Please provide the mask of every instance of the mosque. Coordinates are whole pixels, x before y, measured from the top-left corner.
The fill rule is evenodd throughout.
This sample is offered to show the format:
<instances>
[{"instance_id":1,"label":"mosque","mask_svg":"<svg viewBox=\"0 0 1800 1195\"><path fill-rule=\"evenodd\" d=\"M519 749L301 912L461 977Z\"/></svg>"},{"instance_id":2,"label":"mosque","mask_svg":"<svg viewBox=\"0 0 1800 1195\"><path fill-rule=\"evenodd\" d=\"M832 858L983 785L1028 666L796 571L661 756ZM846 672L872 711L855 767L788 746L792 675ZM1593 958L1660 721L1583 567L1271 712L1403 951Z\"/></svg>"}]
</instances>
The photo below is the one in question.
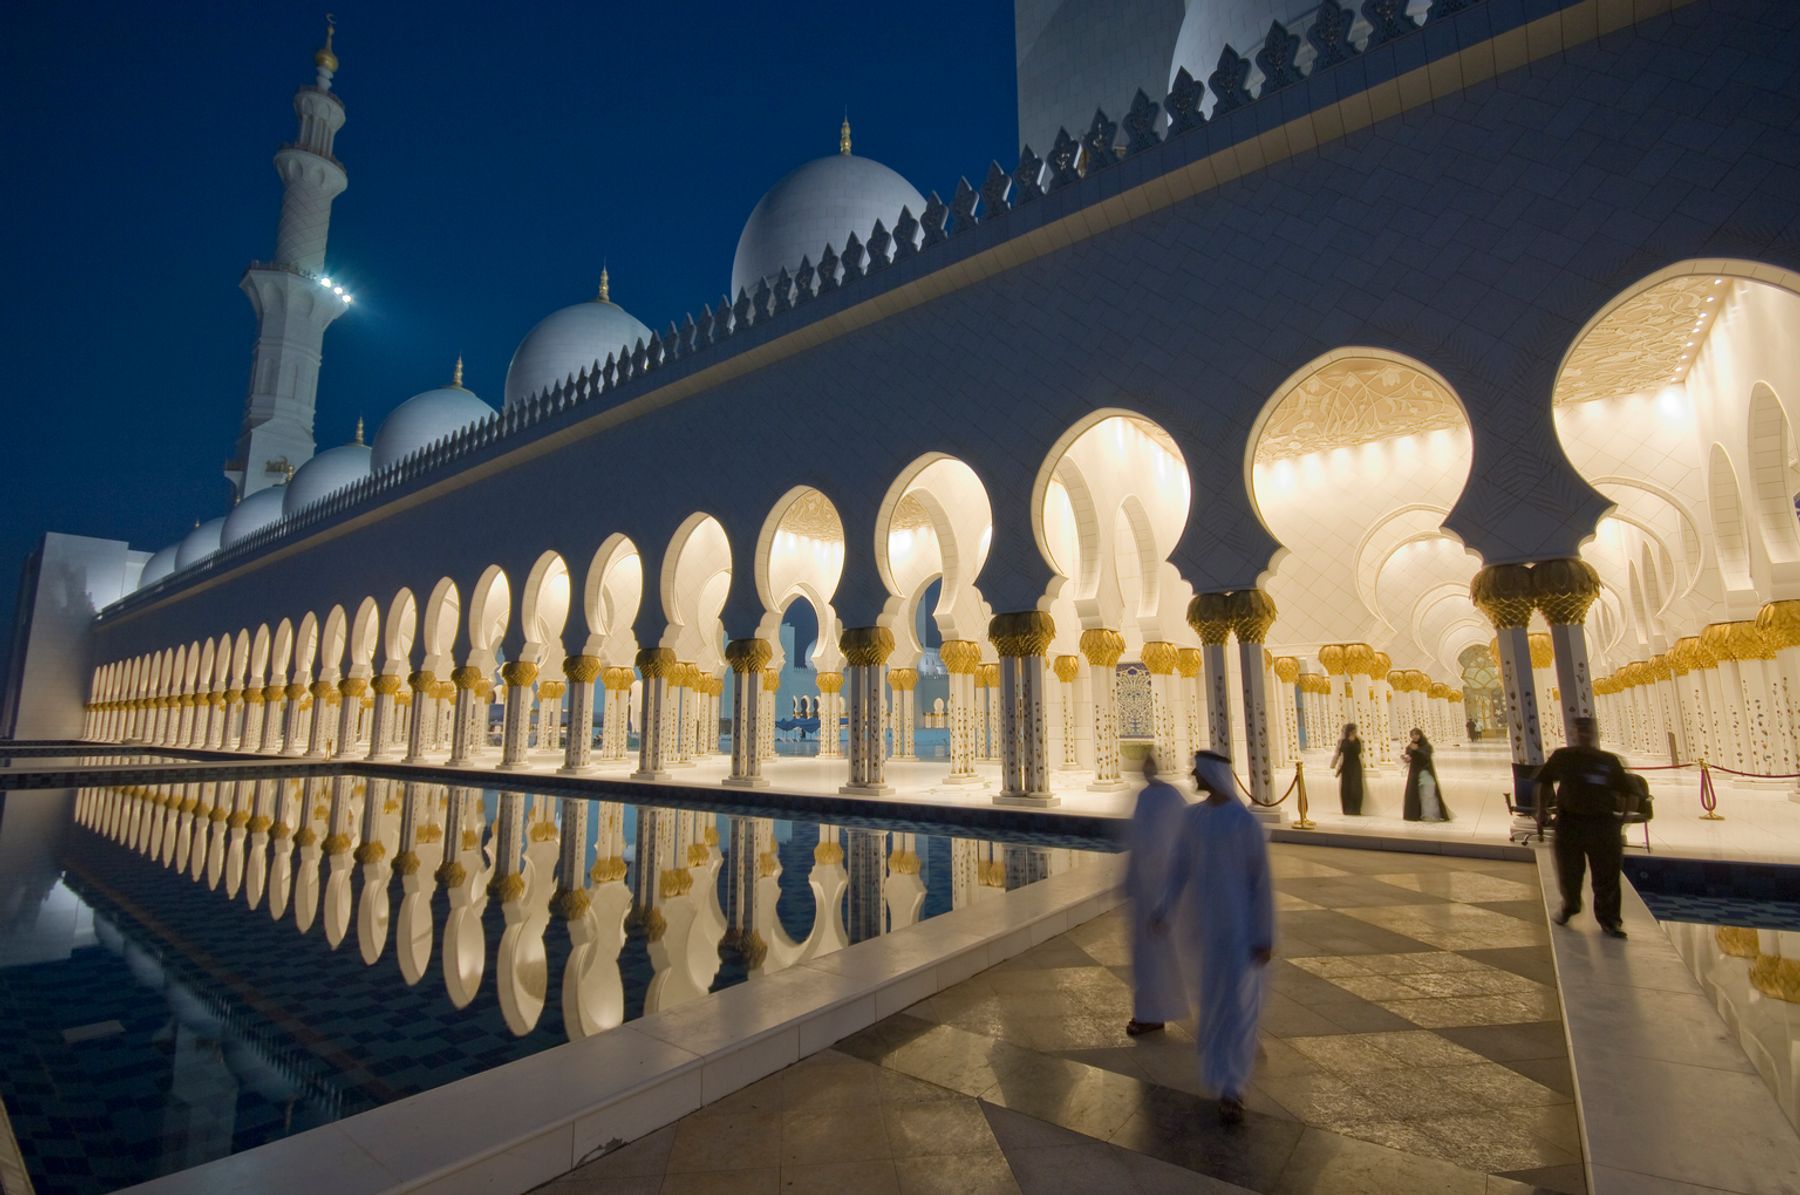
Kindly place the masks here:
<instances>
[{"instance_id":1,"label":"mosque","mask_svg":"<svg viewBox=\"0 0 1800 1195\"><path fill-rule=\"evenodd\" d=\"M1256 801L1277 801L1295 761L1330 750L1344 722L1363 726L1372 767L1391 771L1410 727L1445 745L1492 739L1499 763L1536 764L1579 715L1598 711L1610 743L1644 760L1709 760L1783 792L1800 763L1800 449L1788 410L1800 397L1800 229L1794 29L1780 6L1739 0L1375 0L1352 7L1281 0L1018 0L1019 149L956 180L908 180L840 137L772 186L743 222L725 298L684 313L628 313L609 286L524 330L496 404L465 388L459 364L347 443L318 448L313 417L327 330L355 301L329 274L328 223L349 178L336 141L347 120L330 36L294 100L299 132L274 157L284 190L274 252L241 278L259 329L242 421L226 472L237 500L164 546L49 533L27 566L0 730L18 739L86 739L264 754L779 786L801 763L776 749L778 718L818 725L808 772L853 795L933 788L1034 807L1120 787L1132 753L1228 749ZM810 453L782 450L795 426L817 431Z\"/></svg>"}]
</instances>

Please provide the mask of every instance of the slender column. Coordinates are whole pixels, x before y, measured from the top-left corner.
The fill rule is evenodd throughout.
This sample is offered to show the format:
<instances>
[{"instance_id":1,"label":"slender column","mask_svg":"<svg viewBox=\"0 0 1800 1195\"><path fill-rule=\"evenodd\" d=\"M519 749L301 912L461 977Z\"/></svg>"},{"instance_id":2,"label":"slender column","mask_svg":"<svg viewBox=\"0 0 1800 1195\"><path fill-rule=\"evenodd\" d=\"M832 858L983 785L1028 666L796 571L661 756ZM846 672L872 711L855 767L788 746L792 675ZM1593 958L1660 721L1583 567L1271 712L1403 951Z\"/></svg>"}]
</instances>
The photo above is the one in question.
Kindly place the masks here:
<instances>
[{"instance_id":1,"label":"slender column","mask_svg":"<svg viewBox=\"0 0 1800 1195\"><path fill-rule=\"evenodd\" d=\"M981 719L978 737L978 758L990 761L998 760L1001 748L1000 737L1000 670L997 663L984 663L979 666L977 678L981 698L980 703Z\"/></svg>"},{"instance_id":2,"label":"slender column","mask_svg":"<svg viewBox=\"0 0 1800 1195\"><path fill-rule=\"evenodd\" d=\"M402 677L396 674L382 674L374 677L369 683L374 693L374 706L368 745L367 756L370 760L386 758L391 754L394 720L398 708L397 697L402 685Z\"/></svg>"},{"instance_id":3,"label":"slender column","mask_svg":"<svg viewBox=\"0 0 1800 1195\"><path fill-rule=\"evenodd\" d=\"M261 752L267 755L298 754L297 750L290 752L289 747L293 738L292 728L299 694L306 692L304 685L285 683L279 678L272 678L265 691L266 720Z\"/></svg>"},{"instance_id":4,"label":"slender column","mask_svg":"<svg viewBox=\"0 0 1800 1195\"><path fill-rule=\"evenodd\" d=\"M429 741L435 702L433 695L437 682L435 675L430 670L420 670L410 674L406 680L413 695L414 709L407 735L407 747L403 762L412 763L423 763L425 751Z\"/></svg>"},{"instance_id":5,"label":"slender column","mask_svg":"<svg viewBox=\"0 0 1800 1195\"><path fill-rule=\"evenodd\" d=\"M1000 729L1003 785L995 803L1050 807L1059 803L1049 788L1050 766L1044 693L1048 674L1045 653L1054 639L1054 624L1049 614L1036 610L997 615L990 621L989 634L999 656Z\"/></svg>"},{"instance_id":6,"label":"slender column","mask_svg":"<svg viewBox=\"0 0 1800 1195\"><path fill-rule=\"evenodd\" d=\"M335 681L322 678L312 682L308 689L312 701L307 736L305 755L311 758L323 758L326 754L328 714L327 697L336 690Z\"/></svg>"},{"instance_id":7,"label":"slender column","mask_svg":"<svg viewBox=\"0 0 1800 1195\"><path fill-rule=\"evenodd\" d=\"M1060 737L1060 767L1072 771L1081 768L1077 735L1077 683L1080 673L1080 657L1073 655L1058 655L1053 662L1053 669L1058 682Z\"/></svg>"},{"instance_id":8,"label":"slender column","mask_svg":"<svg viewBox=\"0 0 1800 1195\"><path fill-rule=\"evenodd\" d=\"M1538 707L1526 627L1535 603L1534 587L1527 566L1518 564L1484 566L1471 582L1471 599L1496 628L1496 646L1509 726L1513 763L1535 767L1545 760L1538 720Z\"/></svg>"},{"instance_id":9,"label":"slender column","mask_svg":"<svg viewBox=\"0 0 1800 1195\"><path fill-rule=\"evenodd\" d=\"M1388 653L1371 649L1373 658L1368 671L1371 710L1379 740L1376 746L1376 763L1378 768L1391 765L1397 757L1396 738L1402 734L1402 729L1394 725L1395 710L1392 692L1387 680L1393 662ZM1415 673L1418 689L1415 699L1417 712L1422 717L1424 713L1424 688L1430 683L1423 673Z\"/></svg>"},{"instance_id":10,"label":"slender column","mask_svg":"<svg viewBox=\"0 0 1800 1195\"><path fill-rule=\"evenodd\" d=\"M1151 641L1144 644L1142 658L1151 679L1153 750L1159 765L1167 773L1178 774L1182 771L1178 745L1178 718L1179 696L1175 671L1178 655L1177 645L1164 641Z\"/></svg>"},{"instance_id":11,"label":"slender column","mask_svg":"<svg viewBox=\"0 0 1800 1195\"><path fill-rule=\"evenodd\" d=\"M727 645L725 655L733 673L733 692L731 730L731 773L722 783L730 787L747 788L767 787L768 782L761 774L761 726L763 719L762 677L772 654L772 646L762 638L733 639Z\"/></svg>"},{"instance_id":12,"label":"slender column","mask_svg":"<svg viewBox=\"0 0 1800 1195\"><path fill-rule=\"evenodd\" d=\"M840 695L845 678L841 672L819 672L816 677L820 693L820 749L819 754L821 758L839 758L842 754L840 743L840 724L842 716L842 700Z\"/></svg>"},{"instance_id":13,"label":"slender column","mask_svg":"<svg viewBox=\"0 0 1800 1195\"><path fill-rule=\"evenodd\" d=\"M1300 754L1299 716L1296 705L1297 685L1300 679L1299 660L1291 656L1279 656L1275 658L1273 670L1279 686L1273 701L1279 712L1279 730L1289 758L1298 759Z\"/></svg>"},{"instance_id":14,"label":"slender column","mask_svg":"<svg viewBox=\"0 0 1800 1195\"><path fill-rule=\"evenodd\" d=\"M974 770L975 750L975 679L980 657L980 644L966 640L944 640L940 647L940 656L945 665L949 681L948 720L950 755L950 770L946 783L960 785L979 783L979 779Z\"/></svg>"},{"instance_id":15,"label":"slender column","mask_svg":"<svg viewBox=\"0 0 1800 1195\"><path fill-rule=\"evenodd\" d=\"M209 748L217 750L226 749L234 744L233 734L237 715L241 709L242 696L241 689L228 688L220 692L215 692L213 696L214 714L207 741Z\"/></svg>"},{"instance_id":16,"label":"slender column","mask_svg":"<svg viewBox=\"0 0 1800 1195\"><path fill-rule=\"evenodd\" d=\"M1721 670L1721 659L1715 636L1708 634L1709 626L1696 639L1694 656L1708 731L1709 761L1735 767L1739 766L1735 750L1736 737L1732 710L1726 699Z\"/></svg>"},{"instance_id":17,"label":"slender column","mask_svg":"<svg viewBox=\"0 0 1800 1195\"><path fill-rule=\"evenodd\" d=\"M197 697L196 692L190 691L180 695L178 708L179 712L174 735L174 746L191 746L196 717Z\"/></svg>"},{"instance_id":18,"label":"slender column","mask_svg":"<svg viewBox=\"0 0 1800 1195\"><path fill-rule=\"evenodd\" d=\"M1229 756L1231 749L1231 727L1228 673L1225 656L1225 644L1232 627L1232 610L1228 593L1205 593L1196 595L1189 605L1186 618L1201 640L1207 724L1207 747L1215 752Z\"/></svg>"},{"instance_id":19,"label":"slender column","mask_svg":"<svg viewBox=\"0 0 1800 1195\"><path fill-rule=\"evenodd\" d=\"M581 774L592 770L592 748L595 689L594 683L602 674L602 662L598 657L586 655L567 656L563 663L563 672L569 686L569 725L565 741L563 774Z\"/></svg>"},{"instance_id":20,"label":"slender column","mask_svg":"<svg viewBox=\"0 0 1800 1195\"><path fill-rule=\"evenodd\" d=\"M1710 649L1714 662L1709 671L1709 683L1713 690L1715 718L1718 729L1720 761L1727 766L1742 771L1754 771L1748 745L1751 733L1737 657L1738 646L1731 623L1715 623L1707 626L1702 633L1702 643Z\"/></svg>"},{"instance_id":21,"label":"slender column","mask_svg":"<svg viewBox=\"0 0 1800 1195\"><path fill-rule=\"evenodd\" d=\"M543 751L555 751L561 748L560 737L562 706L565 683L553 680L539 681L537 692L537 707L538 723L536 748Z\"/></svg>"},{"instance_id":22,"label":"slender column","mask_svg":"<svg viewBox=\"0 0 1800 1195\"><path fill-rule=\"evenodd\" d=\"M1553 693L1556 689L1554 665L1554 651L1551 637L1542 633L1531 633L1526 636L1536 698L1538 703L1540 731L1545 742L1552 749L1562 741L1562 729L1559 720L1546 724L1542 713L1553 704Z\"/></svg>"},{"instance_id":23,"label":"slender column","mask_svg":"<svg viewBox=\"0 0 1800 1195\"><path fill-rule=\"evenodd\" d=\"M455 689L455 704L451 729L452 737L449 764L453 766L467 765L475 748L476 722L480 715L477 704L479 700L478 687L483 678L482 669L474 666L464 666L453 670L451 679Z\"/></svg>"},{"instance_id":24,"label":"slender column","mask_svg":"<svg viewBox=\"0 0 1800 1195\"><path fill-rule=\"evenodd\" d=\"M1741 702L1744 713L1744 750L1749 765L1743 770L1765 777L1781 776L1793 771L1783 736L1777 732L1770 695L1773 688L1770 677L1776 653L1752 619L1730 622L1730 642L1739 680Z\"/></svg>"},{"instance_id":25,"label":"slender column","mask_svg":"<svg viewBox=\"0 0 1800 1195\"><path fill-rule=\"evenodd\" d=\"M506 686L506 698L503 723L501 769L518 770L525 768L528 762L530 718L533 702L533 684L536 680L539 669L535 662L517 660L505 662L500 671Z\"/></svg>"},{"instance_id":26,"label":"slender column","mask_svg":"<svg viewBox=\"0 0 1800 1195\"><path fill-rule=\"evenodd\" d=\"M1345 673L1346 644L1326 644L1319 649L1318 658L1326 676L1326 691L1321 694L1324 713L1327 724L1323 739L1335 744L1345 724L1354 721L1354 712L1349 700L1348 679ZM1365 734L1372 733L1374 728L1360 728Z\"/></svg>"},{"instance_id":27,"label":"slender column","mask_svg":"<svg viewBox=\"0 0 1800 1195\"><path fill-rule=\"evenodd\" d=\"M1089 786L1090 791L1115 791L1127 786L1121 776L1120 739L1116 702L1116 665L1124 649L1124 639L1117 631L1106 628L1089 628L1082 633L1080 647L1090 667L1091 702L1093 711L1094 780Z\"/></svg>"},{"instance_id":28,"label":"slender column","mask_svg":"<svg viewBox=\"0 0 1800 1195\"><path fill-rule=\"evenodd\" d=\"M243 703L242 730L237 743L237 750L246 753L256 753L260 751L265 729L265 688L258 678L242 691Z\"/></svg>"},{"instance_id":29,"label":"slender column","mask_svg":"<svg viewBox=\"0 0 1800 1195\"><path fill-rule=\"evenodd\" d=\"M895 643L891 631L884 627L845 628L839 641L846 659L850 696L849 783L840 790L846 793L881 794L893 791L885 783L885 763L882 740L883 670Z\"/></svg>"},{"instance_id":30,"label":"slender column","mask_svg":"<svg viewBox=\"0 0 1800 1195\"><path fill-rule=\"evenodd\" d=\"M775 740L775 726L776 716L775 699L779 692L780 670L765 668L761 675L760 705L758 727L758 741L760 754L764 760L772 760L776 757Z\"/></svg>"},{"instance_id":31,"label":"slender column","mask_svg":"<svg viewBox=\"0 0 1800 1195\"><path fill-rule=\"evenodd\" d=\"M1193 647L1183 647L1178 650L1176 688L1179 694L1178 715L1180 726L1178 771L1185 772L1191 766L1191 756L1207 742L1204 729L1204 696L1202 690L1202 676L1205 664L1203 650Z\"/></svg>"},{"instance_id":32,"label":"slender column","mask_svg":"<svg viewBox=\"0 0 1800 1195\"><path fill-rule=\"evenodd\" d=\"M1578 558L1559 558L1536 563L1530 574L1533 601L1550 625L1550 652L1555 669L1564 742L1575 741L1574 723L1577 718L1594 716L1594 699L1585 633L1585 620L1589 609L1601 590L1599 578L1592 566Z\"/></svg>"},{"instance_id":33,"label":"slender column","mask_svg":"<svg viewBox=\"0 0 1800 1195\"><path fill-rule=\"evenodd\" d=\"M629 748L630 692L636 677L631 667L604 667L600 675L605 694L605 705L602 711L602 730L601 759L607 762L623 761L627 756Z\"/></svg>"},{"instance_id":34,"label":"slender column","mask_svg":"<svg viewBox=\"0 0 1800 1195\"><path fill-rule=\"evenodd\" d=\"M919 674L915 668L893 668L888 671L888 683L893 695L893 732L892 759L911 760L916 759L915 732L916 713L914 700Z\"/></svg>"},{"instance_id":35,"label":"slender column","mask_svg":"<svg viewBox=\"0 0 1800 1195\"><path fill-rule=\"evenodd\" d=\"M1783 771L1800 771L1800 600L1778 600L1765 604L1758 613L1756 624L1774 658L1769 670L1773 701L1777 714L1777 728L1784 741L1788 758L1795 765Z\"/></svg>"},{"instance_id":36,"label":"slender column","mask_svg":"<svg viewBox=\"0 0 1800 1195\"><path fill-rule=\"evenodd\" d=\"M361 696L368 690L369 678L348 675L339 681L337 689L340 699L339 727L334 757L339 758L351 758L355 752L357 735L356 729Z\"/></svg>"},{"instance_id":37,"label":"slender column","mask_svg":"<svg viewBox=\"0 0 1800 1195\"><path fill-rule=\"evenodd\" d=\"M1275 799L1270 750L1266 684L1263 663L1264 640L1277 615L1275 604L1264 592L1252 589L1234 592L1231 596L1234 632L1238 640L1240 659L1240 677L1244 707L1248 779L1252 797L1265 805Z\"/></svg>"},{"instance_id":38,"label":"slender column","mask_svg":"<svg viewBox=\"0 0 1800 1195\"><path fill-rule=\"evenodd\" d=\"M667 779L670 762L665 736L667 716L665 710L670 696L669 679L679 665L672 648L643 648L637 653L636 665L643 678L640 721L639 767L633 775L635 779L658 780Z\"/></svg>"}]
</instances>

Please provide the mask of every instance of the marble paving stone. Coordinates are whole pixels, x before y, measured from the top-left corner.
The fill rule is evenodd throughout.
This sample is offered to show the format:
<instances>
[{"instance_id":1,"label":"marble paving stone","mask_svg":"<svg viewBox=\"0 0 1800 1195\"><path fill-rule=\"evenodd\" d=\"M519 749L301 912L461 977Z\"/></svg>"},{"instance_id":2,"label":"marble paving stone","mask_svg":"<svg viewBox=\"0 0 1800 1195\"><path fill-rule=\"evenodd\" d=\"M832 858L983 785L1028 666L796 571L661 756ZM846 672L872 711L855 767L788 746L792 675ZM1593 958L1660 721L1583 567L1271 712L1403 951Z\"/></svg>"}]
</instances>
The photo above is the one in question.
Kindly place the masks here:
<instances>
[{"instance_id":1,"label":"marble paving stone","mask_svg":"<svg viewBox=\"0 0 1800 1195\"><path fill-rule=\"evenodd\" d=\"M780 1188L780 1170L771 1167L767 1168L691 1172L667 1175L658 1195L774 1195Z\"/></svg>"},{"instance_id":2,"label":"marble paving stone","mask_svg":"<svg viewBox=\"0 0 1800 1195\"><path fill-rule=\"evenodd\" d=\"M745 1112L703 1118L689 1118L679 1123L666 1168L669 1173L758 1168L778 1165L781 1159L784 1132L782 1114L773 1112Z\"/></svg>"},{"instance_id":3,"label":"marble paving stone","mask_svg":"<svg viewBox=\"0 0 1800 1195\"><path fill-rule=\"evenodd\" d=\"M896 1162L901 1195L1021 1195L1021 1189L1005 1156L996 1145L992 1150L976 1154L950 1155L931 1158L924 1166ZM848 1195L862 1195L859 1191Z\"/></svg>"},{"instance_id":4,"label":"marble paving stone","mask_svg":"<svg viewBox=\"0 0 1800 1195\"><path fill-rule=\"evenodd\" d=\"M1396 1195L1400 1192L1440 1192L1444 1195L1485 1195L1487 1176L1437 1159L1426 1158L1367 1142L1359 1141L1310 1128L1302 1136L1276 1182L1266 1189L1270 1194L1332 1192L1336 1195Z\"/></svg>"},{"instance_id":5,"label":"marble paving stone","mask_svg":"<svg viewBox=\"0 0 1800 1195\"><path fill-rule=\"evenodd\" d=\"M1562 1023L1554 1021L1534 1021L1520 1024L1446 1027L1434 1031L1441 1037L1493 1061L1508 1062L1518 1060L1567 1059L1566 1040Z\"/></svg>"},{"instance_id":6,"label":"marble paving stone","mask_svg":"<svg viewBox=\"0 0 1800 1195\"><path fill-rule=\"evenodd\" d=\"M840 1195L849 1190L861 1195L898 1195L901 1189L897 1164L891 1160L826 1163L813 1165L783 1165L780 1174L782 1195Z\"/></svg>"},{"instance_id":7,"label":"marble paving stone","mask_svg":"<svg viewBox=\"0 0 1800 1195\"><path fill-rule=\"evenodd\" d=\"M1538 909L1538 917L1543 915L1536 885L1525 881L1505 879L1469 870L1449 870L1432 872L1408 872L1401 874L1381 874L1377 878L1389 885L1450 900L1472 903L1503 901L1531 901Z\"/></svg>"},{"instance_id":8,"label":"marble paving stone","mask_svg":"<svg viewBox=\"0 0 1800 1195\"><path fill-rule=\"evenodd\" d=\"M880 1105L786 1111L781 1114L776 1148L781 1166L785 1167L882 1160L892 1157Z\"/></svg>"}]
</instances>

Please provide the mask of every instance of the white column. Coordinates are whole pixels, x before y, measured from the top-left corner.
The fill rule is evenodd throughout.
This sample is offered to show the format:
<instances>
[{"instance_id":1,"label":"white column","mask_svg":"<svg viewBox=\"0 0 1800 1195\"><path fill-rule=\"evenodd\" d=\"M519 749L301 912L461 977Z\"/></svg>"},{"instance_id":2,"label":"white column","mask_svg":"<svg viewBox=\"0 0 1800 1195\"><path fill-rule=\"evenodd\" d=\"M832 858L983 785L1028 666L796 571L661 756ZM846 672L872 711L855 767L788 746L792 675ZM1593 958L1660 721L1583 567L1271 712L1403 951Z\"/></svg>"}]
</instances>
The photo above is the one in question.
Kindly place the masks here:
<instances>
[{"instance_id":1,"label":"white column","mask_svg":"<svg viewBox=\"0 0 1800 1195\"><path fill-rule=\"evenodd\" d=\"M528 756L530 721L533 704L533 686L538 674L538 666L535 662L516 660L503 665L501 671L506 688L500 768L518 771L527 766Z\"/></svg>"},{"instance_id":2,"label":"white column","mask_svg":"<svg viewBox=\"0 0 1800 1195\"><path fill-rule=\"evenodd\" d=\"M880 627L844 629L840 641L845 655L849 694L849 783L840 791L858 794L886 794L893 790L885 784L885 758L882 721L885 662L893 649L892 632Z\"/></svg>"},{"instance_id":3,"label":"white column","mask_svg":"<svg viewBox=\"0 0 1800 1195\"><path fill-rule=\"evenodd\" d=\"M772 651L771 644L760 638L731 640L726 649L726 658L733 671L731 738L731 772L721 783L728 786L744 788L766 787L769 783L761 774L761 744L764 701L762 678Z\"/></svg>"},{"instance_id":4,"label":"white column","mask_svg":"<svg viewBox=\"0 0 1800 1195\"><path fill-rule=\"evenodd\" d=\"M670 696L669 677L680 666L672 649L666 648L640 649L636 658L637 667L643 678L639 730L640 734L639 765L632 778L648 780L667 779L670 760L665 739L669 719L666 707Z\"/></svg>"},{"instance_id":5,"label":"white column","mask_svg":"<svg viewBox=\"0 0 1800 1195\"><path fill-rule=\"evenodd\" d=\"M592 756L595 689L595 682L602 674L602 662L598 657L583 654L565 657L562 670L569 686L569 723L564 746L564 762L560 771L566 774L581 774L593 770Z\"/></svg>"},{"instance_id":6,"label":"white column","mask_svg":"<svg viewBox=\"0 0 1800 1195\"><path fill-rule=\"evenodd\" d=\"M1089 786L1091 791L1116 791L1127 786L1121 775L1120 736L1116 704L1116 666L1124 648L1123 638L1117 631L1106 628L1091 628L1084 631L1080 641L1081 651L1088 661L1093 715L1094 780Z\"/></svg>"}]
</instances>

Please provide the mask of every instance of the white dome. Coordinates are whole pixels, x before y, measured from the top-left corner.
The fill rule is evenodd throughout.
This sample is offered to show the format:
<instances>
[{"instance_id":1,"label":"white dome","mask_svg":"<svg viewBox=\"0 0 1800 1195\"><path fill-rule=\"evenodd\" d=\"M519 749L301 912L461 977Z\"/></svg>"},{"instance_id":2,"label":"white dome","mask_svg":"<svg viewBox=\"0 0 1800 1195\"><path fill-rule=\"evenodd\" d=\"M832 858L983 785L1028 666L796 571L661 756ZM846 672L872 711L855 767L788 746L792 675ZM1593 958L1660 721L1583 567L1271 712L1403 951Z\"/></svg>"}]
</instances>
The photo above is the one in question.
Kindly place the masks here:
<instances>
[{"instance_id":1,"label":"white dome","mask_svg":"<svg viewBox=\"0 0 1800 1195\"><path fill-rule=\"evenodd\" d=\"M409 398L388 415L375 436L369 469L379 473L417 451L495 412L472 392L457 384L426 391Z\"/></svg>"},{"instance_id":2,"label":"white dome","mask_svg":"<svg viewBox=\"0 0 1800 1195\"><path fill-rule=\"evenodd\" d=\"M179 544L171 544L154 553L146 563L140 576L139 588L146 587L170 575L176 569L176 560Z\"/></svg>"},{"instance_id":3,"label":"white dome","mask_svg":"<svg viewBox=\"0 0 1800 1195\"><path fill-rule=\"evenodd\" d=\"M816 265L827 243L841 253L850 232L865 242L878 219L891 232L904 206L916 217L923 213L924 199L906 179L881 163L845 152L804 164L781 180L759 201L745 224L738 243L732 273L730 296L734 301L740 289L753 294L757 283L787 267L791 274L805 256Z\"/></svg>"},{"instance_id":4,"label":"white dome","mask_svg":"<svg viewBox=\"0 0 1800 1195\"><path fill-rule=\"evenodd\" d=\"M284 488L283 517L289 517L327 496L369 476L371 472L371 449L362 443L350 443L328 450L313 457L298 469Z\"/></svg>"},{"instance_id":5,"label":"white dome","mask_svg":"<svg viewBox=\"0 0 1800 1195\"><path fill-rule=\"evenodd\" d=\"M240 501L226 517L220 539L220 548L230 548L276 522L282 517L285 486L273 485L259 490Z\"/></svg>"},{"instance_id":6,"label":"white dome","mask_svg":"<svg viewBox=\"0 0 1800 1195\"><path fill-rule=\"evenodd\" d=\"M619 306L602 298L556 310L535 325L521 342L509 366L504 389L504 405L507 410L606 359L608 355L650 339L651 330Z\"/></svg>"},{"instance_id":7,"label":"white dome","mask_svg":"<svg viewBox=\"0 0 1800 1195\"><path fill-rule=\"evenodd\" d=\"M184 569L216 553L221 546L221 535L225 520L223 516L202 523L192 530L176 547L175 570Z\"/></svg>"}]
</instances>

